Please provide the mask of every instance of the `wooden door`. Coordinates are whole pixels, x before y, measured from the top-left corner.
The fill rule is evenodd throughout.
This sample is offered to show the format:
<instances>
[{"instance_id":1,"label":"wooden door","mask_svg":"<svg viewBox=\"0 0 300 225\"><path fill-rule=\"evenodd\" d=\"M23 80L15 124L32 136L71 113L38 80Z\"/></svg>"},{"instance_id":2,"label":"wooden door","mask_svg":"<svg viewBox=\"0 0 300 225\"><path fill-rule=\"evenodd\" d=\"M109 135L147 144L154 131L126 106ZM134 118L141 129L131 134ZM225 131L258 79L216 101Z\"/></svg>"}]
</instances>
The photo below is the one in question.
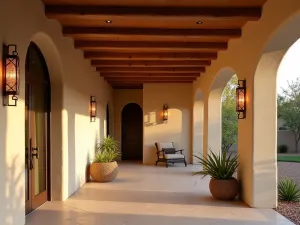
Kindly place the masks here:
<instances>
[{"instance_id":1,"label":"wooden door","mask_svg":"<svg viewBox=\"0 0 300 225\"><path fill-rule=\"evenodd\" d=\"M122 159L125 160L142 160L143 158L143 113L141 108L138 104L132 103L126 105L123 109L122 114Z\"/></svg>"},{"instance_id":2,"label":"wooden door","mask_svg":"<svg viewBox=\"0 0 300 225\"><path fill-rule=\"evenodd\" d=\"M50 85L48 72L45 60L38 47L33 43L31 43L28 49L26 61L26 69L25 80L26 84L25 95L25 153L26 157L25 162L25 187L26 215L47 201L48 197L49 175L48 177L49 167L48 169L49 163L48 157L49 153L49 140L50 90Z\"/></svg>"}]
</instances>

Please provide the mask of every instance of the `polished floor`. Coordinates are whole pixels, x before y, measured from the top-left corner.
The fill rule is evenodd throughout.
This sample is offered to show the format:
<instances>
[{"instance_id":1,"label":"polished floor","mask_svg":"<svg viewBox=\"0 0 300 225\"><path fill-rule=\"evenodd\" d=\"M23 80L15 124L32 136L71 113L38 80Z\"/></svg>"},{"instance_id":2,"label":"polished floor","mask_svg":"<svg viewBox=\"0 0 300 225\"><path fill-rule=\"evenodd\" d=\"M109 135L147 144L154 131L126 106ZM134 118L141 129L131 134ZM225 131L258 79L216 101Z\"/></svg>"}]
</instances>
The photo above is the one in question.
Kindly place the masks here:
<instances>
[{"instance_id":1,"label":"polished floor","mask_svg":"<svg viewBox=\"0 0 300 225\"><path fill-rule=\"evenodd\" d=\"M78 191L65 202L50 202L45 204L26 218L26 225L140 225L235 225L239 224L244 225L274 225L278 224L283 225L293 224L272 209L254 209L239 201L227 202L218 201L212 198L208 189L208 185L209 179L202 179L198 176L193 176L193 172L200 168L191 165L186 168L180 165L167 167L144 166L137 164L121 164L118 178L113 183L87 183Z\"/></svg>"}]
</instances>

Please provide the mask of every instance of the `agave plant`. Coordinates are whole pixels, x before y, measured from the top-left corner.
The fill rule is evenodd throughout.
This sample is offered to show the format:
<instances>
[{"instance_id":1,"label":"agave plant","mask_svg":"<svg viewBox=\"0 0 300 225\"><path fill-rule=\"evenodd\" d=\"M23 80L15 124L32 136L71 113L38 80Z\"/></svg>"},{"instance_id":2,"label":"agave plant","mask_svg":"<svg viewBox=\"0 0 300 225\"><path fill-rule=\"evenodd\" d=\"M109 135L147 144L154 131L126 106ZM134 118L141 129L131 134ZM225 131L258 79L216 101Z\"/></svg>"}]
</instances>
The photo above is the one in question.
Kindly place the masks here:
<instances>
[{"instance_id":1,"label":"agave plant","mask_svg":"<svg viewBox=\"0 0 300 225\"><path fill-rule=\"evenodd\" d=\"M106 163L114 161L117 156L121 154L120 153L118 147L118 142L113 138L109 136L107 137L103 137L101 143L98 143L96 146L96 151L95 155L94 162L99 163Z\"/></svg>"},{"instance_id":2,"label":"agave plant","mask_svg":"<svg viewBox=\"0 0 300 225\"><path fill-rule=\"evenodd\" d=\"M284 179L279 182L278 187L278 196L279 200L286 201L300 201L300 187L295 183L293 179L284 178Z\"/></svg>"},{"instance_id":3,"label":"agave plant","mask_svg":"<svg viewBox=\"0 0 300 225\"><path fill-rule=\"evenodd\" d=\"M238 160L238 155L232 157L232 153L229 154L225 151L219 154L214 153L210 149L210 153L205 158L202 154L199 158L199 156L194 155L199 161L199 163L203 165L204 170L199 172L194 173L196 174L200 174L204 177L208 175L212 177L210 178L221 180L228 180L232 179L239 165Z\"/></svg>"}]
</instances>

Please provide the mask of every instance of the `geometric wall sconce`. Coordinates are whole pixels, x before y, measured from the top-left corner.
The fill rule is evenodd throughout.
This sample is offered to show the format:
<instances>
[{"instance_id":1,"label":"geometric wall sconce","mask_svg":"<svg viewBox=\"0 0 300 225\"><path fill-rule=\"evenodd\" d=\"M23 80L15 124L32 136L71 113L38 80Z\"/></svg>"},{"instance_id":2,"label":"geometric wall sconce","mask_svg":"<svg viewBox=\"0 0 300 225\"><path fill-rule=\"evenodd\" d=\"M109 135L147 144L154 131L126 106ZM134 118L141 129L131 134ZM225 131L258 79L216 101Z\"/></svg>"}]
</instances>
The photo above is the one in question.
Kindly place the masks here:
<instances>
[{"instance_id":1,"label":"geometric wall sconce","mask_svg":"<svg viewBox=\"0 0 300 225\"><path fill-rule=\"evenodd\" d=\"M90 120L91 122L95 122L96 121L97 109L97 105L96 98L95 96L91 96L90 99Z\"/></svg>"},{"instance_id":2,"label":"geometric wall sconce","mask_svg":"<svg viewBox=\"0 0 300 225\"><path fill-rule=\"evenodd\" d=\"M245 119L246 117L246 80L238 80L238 85L236 89L236 111L238 115L238 119Z\"/></svg>"},{"instance_id":3,"label":"geometric wall sconce","mask_svg":"<svg viewBox=\"0 0 300 225\"><path fill-rule=\"evenodd\" d=\"M3 68L3 72L2 76L3 82L3 105L6 106L17 106L18 97L19 93L20 80L19 65L19 57L17 51L17 46L15 45L4 45L3 43L3 57L2 55L3 63L2 61ZM13 100L13 104L10 103L10 95L11 97L12 102Z\"/></svg>"}]
</instances>

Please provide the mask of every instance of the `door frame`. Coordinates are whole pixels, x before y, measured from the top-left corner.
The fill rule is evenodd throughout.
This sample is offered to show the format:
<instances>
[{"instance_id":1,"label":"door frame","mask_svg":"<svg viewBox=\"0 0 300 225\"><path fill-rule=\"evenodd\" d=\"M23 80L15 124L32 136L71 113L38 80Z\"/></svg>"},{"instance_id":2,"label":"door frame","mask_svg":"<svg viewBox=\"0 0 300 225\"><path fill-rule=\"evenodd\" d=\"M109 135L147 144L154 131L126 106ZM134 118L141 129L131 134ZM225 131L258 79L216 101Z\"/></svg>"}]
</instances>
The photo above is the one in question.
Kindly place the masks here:
<instances>
[{"instance_id":1,"label":"door frame","mask_svg":"<svg viewBox=\"0 0 300 225\"><path fill-rule=\"evenodd\" d=\"M42 52L38 45L31 41L28 47L27 52L28 52L30 48L34 48L36 52L37 52L39 56L40 62L42 66L46 76L48 78L47 87L48 88L46 97L47 101L47 110L46 123L47 127L45 131L46 131L46 143L47 143L45 156L46 170L45 176L46 188L47 193L46 196L46 201L51 201L51 134L50 136L51 128L51 84L49 70L46 61L45 57ZM26 199L25 202L25 215L26 215L32 212L37 208L41 205L36 207L33 202L30 204L30 208L26 207ZM26 66L25 67L25 85L27 85L26 82L26 74L28 77L28 74ZM27 65L28 61L27 60L27 54L26 57L25 64ZM30 91L26 87L25 91ZM28 178L28 182L33 180ZM32 201L33 198L32 198L27 201ZM31 184L28 185L34 185L31 181ZM26 92L25 92L25 96L26 96ZM28 190L32 190L31 188ZM26 156L25 159L26 161Z\"/></svg>"}]
</instances>

